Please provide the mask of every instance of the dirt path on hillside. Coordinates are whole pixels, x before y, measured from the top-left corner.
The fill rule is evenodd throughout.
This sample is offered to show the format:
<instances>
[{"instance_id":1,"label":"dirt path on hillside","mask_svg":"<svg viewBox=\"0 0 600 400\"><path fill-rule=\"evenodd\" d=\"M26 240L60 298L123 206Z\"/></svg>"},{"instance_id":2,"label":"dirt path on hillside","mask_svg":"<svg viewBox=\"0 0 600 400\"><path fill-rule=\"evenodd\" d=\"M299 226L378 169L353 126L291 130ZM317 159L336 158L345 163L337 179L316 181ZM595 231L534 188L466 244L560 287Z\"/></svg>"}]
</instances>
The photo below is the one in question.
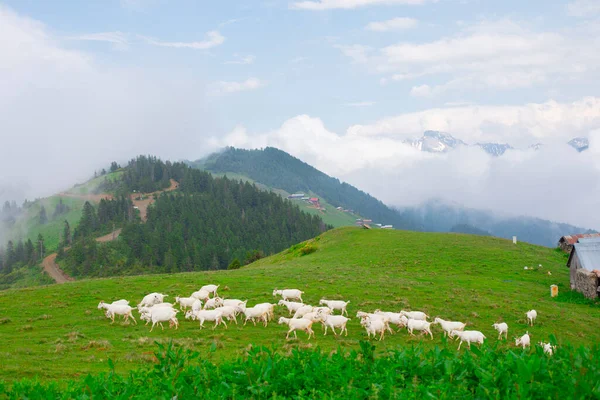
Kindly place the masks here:
<instances>
[{"instance_id":1,"label":"dirt path on hillside","mask_svg":"<svg viewBox=\"0 0 600 400\"><path fill-rule=\"evenodd\" d=\"M170 185L167 189L150 193L143 193L145 194L136 193L131 195L131 199L135 207L139 208L141 220L144 222L147 220L147 210L149 205L153 203L156 197L163 192L167 192L172 191L178 188L179 184L174 180L170 178ZM140 195L144 198L141 200L136 200Z\"/></svg>"},{"instance_id":2,"label":"dirt path on hillside","mask_svg":"<svg viewBox=\"0 0 600 400\"><path fill-rule=\"evenodd\" d=\"M96 238L96 241L102 243L111 241L116 239L120 234L122 230L121 228L118 229L106 235Z\"/></svg>"}]
</instances>

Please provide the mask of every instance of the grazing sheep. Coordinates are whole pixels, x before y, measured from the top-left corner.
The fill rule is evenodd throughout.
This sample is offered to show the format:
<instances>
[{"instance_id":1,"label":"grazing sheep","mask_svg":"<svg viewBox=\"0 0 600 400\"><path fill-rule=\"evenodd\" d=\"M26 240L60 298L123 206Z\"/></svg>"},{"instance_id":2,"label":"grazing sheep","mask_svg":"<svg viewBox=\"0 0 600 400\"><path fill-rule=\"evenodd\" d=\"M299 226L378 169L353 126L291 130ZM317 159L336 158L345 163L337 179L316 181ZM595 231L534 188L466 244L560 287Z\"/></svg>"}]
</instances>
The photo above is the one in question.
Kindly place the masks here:
<instances>
[{"instance_id":1,"label":"grazing sheep","mask_svg":"<svg viewBox=\"0 0 600 400\"><path fill-rule=\"evenodd\" d=\"M433 324L440 324L444 332L444 336L447 336L452 330L463 331L466 325L465 323L457 321L447 321L442 319L438 317L437 316L434 320Z\"/></svg>"},{"instance_id":2,"label":"grazing sheep","mask_svg":"<svg viewBox=\"0 0 600 400\"><path fill-rule=\"evenodd\" d=\"M212 309L217 308L223 306L223 299L222 299L219 297L214 297L214 298L207 300L204 305L203 309L207 310L208 309Z\"/></svg>"},{"instance_id":3,"label":"grazing sheep","mask_svg":"<svg viewBox=\"0 0 600 400\"><path fill-rule=\"evenodd\" d=\"M556 346L549 343L540 342L538 343L542 348L543 346L544 353L550 355L550 356L553 355L554 351L556 350Z\"/></svg>"},{"instance_id":4,"label":"grazing sheep","mask_svg":"<svg viewBox=\"0 0 600 400\"><path fill-rule=\"evenodd\" d=\"M408 311L401 310L400 314L404 315L405 316L409 319L419 320L423 320L425 321L430 317L423 312L417 311L412 311L406 312Z\"/></svg>"},{"instance_id":5,"label":"grazing sheep","mask_svg":"<svg viewBox=\"0 0 600 400\"><path fill-rule=\"evenodd\" d=\"M301 297L304 292L297 289L286 289L280 290L274 289L273 292L273 296L280 295L282 296L283 300L296 299L300 300L300 302L303 302L302 297Z\"/></svg>"},{"instance_id":6,"label":"grazing sheep","mask_svg":"<svg viewBox=\"0 0 600 400\"><path fill-rule=\"evenodd\" d=\"M469 350L471 343L476 343L483 344L484 339L486 339L482 332L473 330L461 331L454 330L450 332L449 336L452 338L457 335L457 339L460 338L460 342L458 348L459 351L463 342L467 342Z\"/></svg>"},{"instance_id":7,"label":"grazing sheep","mask_svg":"<svg viewBox=\"0 0 600 400\"><path fill-rule=\"evenodd\" d=\"M325 305L331 309L332 311L335 310L340 310L342 315L346 314L347 316L348 314L346 308L350 301L332 300L321 299L319 302L320 305Z\"/></svg>"},{"instance_id":8,"label":"grazing sheep","mask_svg":"<svg viewBox=\"0 0 600 400\"><path fill-rule=\"evenodd\" d=\"M505 335L505 339L507 339L508 327L508 325L507 324L503 322L504 323L495 323L492 325L499 333L498 340L500 340L503 334Z\"/></svg>"},{"instance_id":9,"label":"grazing sheep","mask_svg":"<svg viewBox=\"0 0 600 400\"><path fill-rule=\"evenodd\" d=\"M519 338L516 338L515 341L515 345L518 346L522 346L524 350L525 348L530 346L530 336L527 331L524 335Z\"/></svg>"},{"instance_id":10,"label":"grazing sheep","mask_svg":"<svg viewBox=\"0 0 600 400\"><path fill-rule=\"evenodd\" d=\"M289 315L292 315L292 313L297 311L298 309L304 305L303 303L287 301L285 300L279 300L278 305L282 305L286 307L289 311Z\"/></svg>"},{"instance_id":11,"label":"grazing sheep","mask_svg":"<svg viewBox=\"0 0 600 400\"><path fill-rule=\"evenodd\" d=\"M535 321L537 317L537 311L533 309L526 312L527 320L529 325L533 326Z\"/></svg>"},{"instance_id":12,"label":"grazing sheep","mask_svg":"<svg viewBox=\"0 0 600 400\"><path fill-rule=\"evenodd\" d=\"M426 333L430 334L432 340L433 336L430 328L431 324L431 323L424 320L410 319L409 317L407 324L407 329L411 336L414 336L413 331L413 330L422 331L422 333Z\"/></svg>"},{"instance_id":13,"label":"grazing sheep","mask_svg":"<svg viewBox=\"0 0 600 400\"><path fill-rule=\"evenodd\" d=\"M287 324L289 328L288 333L287 331L286 339L289 339L289 334L293 332L296 339L297 337L296 331L299 330L305 331L308 335L308 340L312 335L314 338L314 332L312 328L313 321L312 320L300 318L299 319L280 317L278 323L281 324Z\"/></svg>"},{"instance_id":14,"label":"grazing sheep","mask_svg":"<svg viewBox=\"0 0 600 400\"><path fill-rule=\"evenodd\" d=\"M345 330L345 336L349 335L346 327L347 323L350 319L344 316L340 315L322 315L322 322L325 328L324 336L326 334L329 327L337 337L335 329L336 327L341 329L339 334L342 334Z\"/></svg>"}]
</instances>

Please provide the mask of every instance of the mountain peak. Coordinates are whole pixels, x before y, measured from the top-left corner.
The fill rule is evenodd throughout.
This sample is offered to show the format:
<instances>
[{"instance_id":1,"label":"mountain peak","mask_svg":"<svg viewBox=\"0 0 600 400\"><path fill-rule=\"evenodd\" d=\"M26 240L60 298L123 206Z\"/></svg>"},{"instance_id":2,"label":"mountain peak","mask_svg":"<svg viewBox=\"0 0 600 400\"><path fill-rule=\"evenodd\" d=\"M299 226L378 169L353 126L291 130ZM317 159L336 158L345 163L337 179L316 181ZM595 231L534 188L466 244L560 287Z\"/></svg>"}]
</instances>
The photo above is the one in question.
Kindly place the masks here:
<instances>
[{"instance_id":1,"label":"mountain peak","mask_svg":"<svg viewBox=\"0 0 600 400\"><path fill-rule=\"evenodd\" d=\"M505 142L504 144L498 143L476 143L476 147L477 145L489 154L493 156L500 156L504 154L507 150L513 149L515 148Z\"/></svg>"},{"instance_id":2,"label":"mountain peak","mask_svg":"<svg viewBox=\"0 0 600 400\"><path fill-rule=\"evenodd\" d=\"M587 138L583 137L576 137L568 142L567 144L568 144L574 148L579 152L581 152L588 149L589 147L589 141Z\"/></svg>"}]
</instances>

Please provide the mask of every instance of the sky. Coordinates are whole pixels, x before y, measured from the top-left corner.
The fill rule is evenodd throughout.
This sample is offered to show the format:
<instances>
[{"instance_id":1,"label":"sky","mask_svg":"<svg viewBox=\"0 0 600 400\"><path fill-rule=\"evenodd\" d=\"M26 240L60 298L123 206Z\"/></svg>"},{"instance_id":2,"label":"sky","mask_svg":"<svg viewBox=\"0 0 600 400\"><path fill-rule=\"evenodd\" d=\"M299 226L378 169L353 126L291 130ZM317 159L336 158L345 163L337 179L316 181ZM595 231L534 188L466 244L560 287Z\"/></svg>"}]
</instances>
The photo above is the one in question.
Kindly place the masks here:
<instances>
[{"instance_id":1,"label":"sky","mask_svg":"<svg viewBox=\"0 0 600 400\"><path fill-rule=\"evenodd\" d=\"M600 2L596 0L537 1L441 0L262 0L251 1L147 0L34 1L30 0L0 0L0 200L46 196L85 180L114 160L123 162L139 154L151 154L170 160L197 159L227 145L250 148L275 146L393 205L414 205L435 196L472 207L534 216L600 229L596 198L600 198L600 31ZM403 143L430 129L447 132L468 143L485 142L511 143L516 149L497 159L476 148L464 148L441 156L420 152ZM577 136L590 138L590 150L579 154L564 143ZM529 144L545 143L541 151L528 150Z\"/></svg>"}]
</instances>

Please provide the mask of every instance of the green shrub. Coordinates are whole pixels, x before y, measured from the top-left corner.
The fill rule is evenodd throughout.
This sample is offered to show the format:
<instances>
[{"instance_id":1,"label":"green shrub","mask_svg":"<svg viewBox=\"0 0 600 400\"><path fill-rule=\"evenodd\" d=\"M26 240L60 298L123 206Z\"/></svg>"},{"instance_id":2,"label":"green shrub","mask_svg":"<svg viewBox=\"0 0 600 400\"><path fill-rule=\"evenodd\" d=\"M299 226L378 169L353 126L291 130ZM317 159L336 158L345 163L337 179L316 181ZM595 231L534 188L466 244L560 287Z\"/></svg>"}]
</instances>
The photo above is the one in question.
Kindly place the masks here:
<instances>
[{"instance_id":1,"label":"green shrub","mask_svg":"<svg viewBox=\"0 0 600 400\"><path fill-rule=\"evenodd\" d=\"M229 270L233 270L238 269L242 266L241 265L240 261L236 258L230 263L227 269Z\"/></svg>"},{"instance_id":2,"label":"green shrub","mask_svg":"<svg viewBox=\"0 0 600 400\"><path fill-rule=\"evenodd\" d=\"M313 253L317 251L317 247L311 244L308 244L308 242L305 246L300 249L300 252L301 256L307 255Z\"/></svg>"}]
</instances>

